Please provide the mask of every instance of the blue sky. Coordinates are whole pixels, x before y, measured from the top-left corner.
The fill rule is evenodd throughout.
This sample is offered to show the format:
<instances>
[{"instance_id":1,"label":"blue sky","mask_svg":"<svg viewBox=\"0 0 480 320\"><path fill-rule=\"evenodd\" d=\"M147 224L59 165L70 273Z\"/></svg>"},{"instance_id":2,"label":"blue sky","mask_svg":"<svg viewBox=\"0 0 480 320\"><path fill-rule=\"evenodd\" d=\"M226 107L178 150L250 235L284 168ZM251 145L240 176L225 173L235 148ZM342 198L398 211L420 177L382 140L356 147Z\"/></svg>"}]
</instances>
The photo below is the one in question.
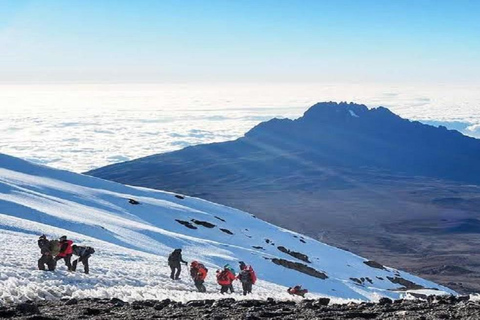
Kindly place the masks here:
<instances>
[{"instance_id":1,"label":"blue sky","mask_svg":"<svg viewBox=\"0 0 480 320\"><path fill-rule=\"evenodd\" d=\"M190 1L89 1L45 1L0 0L0 82L215 82L300 82L439 83L480 84L480 1L403 0L393 1L294 0Z\"/></svg>"}]
</instances>

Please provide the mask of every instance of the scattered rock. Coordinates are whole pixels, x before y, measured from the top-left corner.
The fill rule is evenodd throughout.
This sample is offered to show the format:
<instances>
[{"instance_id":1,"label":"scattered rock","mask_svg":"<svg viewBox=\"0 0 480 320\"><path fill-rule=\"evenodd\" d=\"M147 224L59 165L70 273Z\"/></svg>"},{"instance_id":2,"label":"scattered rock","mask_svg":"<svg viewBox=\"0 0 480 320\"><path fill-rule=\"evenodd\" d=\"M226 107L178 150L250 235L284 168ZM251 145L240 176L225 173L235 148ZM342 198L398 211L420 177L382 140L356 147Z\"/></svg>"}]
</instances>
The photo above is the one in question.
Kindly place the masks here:
<instances>
[{"instance_id":1,"label":"scattered rock","mask_svg":"<svg viewBox=\"0 0 480 320\"><path fill-rule=\"evenodd\" d=\"M232 234L234 233L229 230L224 228L220 228L221 231L230 235L234 235Z\"/></svg>"},{"instance_id":2,"label":"scattered rock","mask_svg":"<svg viewBox=\"0 0 480 320\"><path fill-rule=\"evenodd\" d=\"M460 302L468 302L470 300L470 296L469 295L466 295L462 296L457 296L457 301Z\"/></svg>"},{"instance_id":3,"label":"scattered rock","mask_svg":"<svg viewBox=\"0 0 480 320\"><path fill-rule=\"evenodd\" d=\"M86 308L83 313L84 315L91 316L95 316L101 314L101 310L97 308Z\"/></svg>"},{"instance_id":4,"label":"scattered rock","mask_svg":"<svg viewBox=\"0 0 480 320\"><path fill-rule=\"evenodd\" d=\"M177 219L174 220L181 224L185 226L190 229L198 229L198 228L190 223L190 222Z\"/></svg>"},{"instance_id":5,"label":"scattered rock","mask_svg":"<svg viewBox=\"0 0 480 320\"><path fill-rule=\"evenodd\" d=\"M324 273L317 270L304 264L287 260L275 258L274 259L273 257L272 262L278 265L280 265L287 268L292 269L305 274L318 278L323 279L323 280L328 278L328 276Z\"/></svg>"},{"instance_id":6,"label":"scattered rock","mask_svg":"<svg viewBox=\"0 0 480 320\"><path fill-rule=\"evenodd\" d=\"M435 296L433 304L423 300L406 300L393 302L388 298L377 303L368 302L343 304L330 304L329 298L315 299L307 299L300 301L281 301L270 298L263 300L236 300L232 298L217 300L200 300L183 303L171 301L167 299L160 301L148 300L125 303L122 308L112 308L112 304L123 303L120 299L78 299L77 304L70 305L66 304L67 298L60 301L40 301L35 303L27 302L28 307L22 304L0 307L0 317L8 319L55 320L80 319L90 318L107 320L120 319L227 319L279 319L286 320L309 319L388 319L392 320L417 319L477 319L480 308L480 302L474 301L464 302L468 297L446 296ZM29 314L18 311L32 306L37 306L42 314Z\"/></svg>"},{"instance_id":7,"label":"scattered rock","mask_svg":"<svg viewBox=\"0 0 480 320\"><path fill-rule=\"evenodd\" d=\"M16 310L24 315L28 315L41 314L37 305L30 301L27 302L18 304L16 307Z\"/></svg>"},{"instance_id":8,"label":"scattered rock","mask_svg":"<svg viewBox=\"0 0 480 320\"><path fill-rule=\"evenodd\" d=\"M113 298L109 301L117 307L121 307L125 305L127 303L122 300L117 298Z\"/></svg>"},{"instance_id":9,"label":"scattered rock","mask_svg":"<svg viewBox=\"0 0 480 320\"><path fill-rule=\"evenodd\" d=\"M287 254L302 261L309 263L311 263L308 256L302 253L294 251L292 251L282 246L277 246L278 250Z\"/></svg>"},{"instance_id":10,"label":"scattered rock","mask_svg":"<svg viewBox=\"0 0 480 320\"><path fill-rule=\"evenodd\" d=\"M387 276L387 279L391 281L393 283L398 284L404 286L403 290L413 290L424 289L424 287L413 282L405 279L401 277L395 277L395 278Z\"/></svg>"},{"instance_id":11,"label":"scattered rock","mask_svg":"<svg viewBox=\"0 0 480 320\"><path fill-rule=\"evenodd\" d=\"M215 218L223 222L225 222L227 221L217 216L214 216Z\"/></svg>"},{"instance_id":12,"label":"scattered rock","mask_svg":"<svg viewBox=\"0 0 480 320\"><path fill-rule=\"evenodd\" d=\"M196 300L190 301L185 304L186 306L195 307L211 306L214 304L215 300L209 299L207 300Z\"/></svg>"},{"instance_id":13,"label":"scattered rock","mask_svg":"<svg viewBox=\"0 0 480 320\"><path fill-rule=\"evenodd\" d=\"M181 199L185 199L185 197L181 195L177 195L179 194L175 195L176 198Z\"/></svg>"},{"instance_id":14,"label":"scattered rock","mask_svg":"<svg viewBox=\"0 0 480 320\"><path fill-rule=\"evenodd\" d=\"M16 312L14 310L5 308L0 308L0 318L10 318L15 316L16 314Z\"/></svg>"},{"instance_id":15,"label":"scattered rock","mask_svg":"<svg viewBox=\"0 0 480 320\"><path fill-rule=\"evenodd\" d=\"M234 302L235 304L235 299L231 298L227 298L225 299L220 299L216 301L213 303L213 307L220 307L231 306Z\"/></svg>"},{"instance_id":16,"label":"scattered rock","mask_svg":"<svg viewBox=\"0 0 480 320\"><path fill-rule=\"evenodd\" d=\"M380 304L378 305L386 305L391 304L394 302L391 299L384 297L380 299L378 303Z\"/></svg>"},{"instance_id":17,"label":"scattered rock","mask_svg":"<svg viewBox=\"0 0 480 320\"><path fill-rule=\"evenodd\" d=\"M241 300L237 302L238 307L239 306L246 307L254 307L262 305L262 302L259 300Z\"/></svg>"},{"instance_id":18,"label":"scattered rock","mask_svg":"<svg viewBox=\"0 0 480 320\"><path fill-rule=\"evenodd\" d=\"M65 302L65 305L73 305L78 304L78 300L74 298L72 298Z\"/></svg>"},{"instance_id":19,"label":"scattered rock","mask_svg":"<svg viewBox=\"0 0 480 320\"><path fill-rule=\"evenodd\" d=\"M370 267L383 270L387 270L383 265L377 262L373 261L369 260L371 261L364 261L363 263Z\"/></svg>"},{"instance_id":20,"label":"scattered rock","mask_svg":"<svg viewBox=\"0 0 480 320\"><path fill-rule=\"evenodd\" d=\"M377 317L378 315L377 313L367 312L358 312L354 311L356 312L349 312L345 314L345 318L351 319L354 318L369 319L373 319Z\"/></svg>"},{"instance_id":21,"label":"scattered rock","mask_svg":"<svg viewBox=\"0 0 480 320\"><path fill-rule=\"evenodd\" d=\"M138 205L141 203L137 201L138 200L132 199L128 199L128 202L133 205Z\"/></svg>"},{"instance_id":22,"label":"scattered rock","mask_svg":"<svg viewBox=\"0 0 480 320\"><path fill-rule=\"evenodd\" d=\"M314 305L327 306L329 305L330 301L330 299L328 298L321 298L317 299L314 303Z\"/></svg>"},{"instance_id":23,"label":"scattered rock","mask_svg":"<svg viewBox=\"0 0 480 320\"><path fill-rule=\"evenodd\" d=\"M204 221L193 219L191 221L196 224L199 225L203 226L207 228L213 228L217 225L207 222L208 221Z\"/></svg>"},{"instance_id":24,"label":"scattered rock","mask_svg":"<svg viewBox=\"0 0 480 320\"><path fill-rule=\"evenodd\" d=\"M155 310L161 310L170 305L173 302L169 299L165 299L165 300L160 301L155 304L154 307Z\"/></svg>"},{"instance_id":25,"label":"scattered rock","mask_svg":"<svg viewBox=\"0 0 480 320\"><path fill-rule=\"evenodd\" d=\"M262 250L263 250L265 249L261 246L251 246L255 249Z\"/></svg>"}]
</instances>

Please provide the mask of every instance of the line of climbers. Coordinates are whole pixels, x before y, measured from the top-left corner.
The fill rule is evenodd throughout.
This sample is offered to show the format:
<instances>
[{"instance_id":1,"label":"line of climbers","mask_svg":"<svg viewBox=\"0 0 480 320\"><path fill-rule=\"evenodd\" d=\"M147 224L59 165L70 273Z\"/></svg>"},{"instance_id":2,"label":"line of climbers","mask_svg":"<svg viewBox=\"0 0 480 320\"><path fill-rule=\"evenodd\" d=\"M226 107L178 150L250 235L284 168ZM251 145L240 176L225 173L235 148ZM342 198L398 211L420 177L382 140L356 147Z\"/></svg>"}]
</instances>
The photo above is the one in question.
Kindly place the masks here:
<instances>
[{"instance_id":1,"label":"line of climbers","mask_svg":"<svg viewBox=\"0 0 480 320\"><path fill-rule=\"evenodd\" d=\"M68 240L66 236L59 237L59 240L48 240L45 235L41 235L38 241L38 245L41 251L41 256L38 262L38 266L39 270L46 270L45 264L49 271L54 271L58 261L63 259L68 270L72 272L76 271L78 262L82 262L84 266L84 270L85 274L89 274L89 259L95 251L93 247L74 245L72 240ZM217 283L221 286L220 293L222 294L234 292L233 281L238 280L242 283L243 295L251 294L253 285L256 283L257 278L255 272L251 266L240 260L239 265L240 272L237 277L234 269L229 264L225 265L223 270L217 270L216 275ZM203 264L193 260L190 265L190 275L194 282L195 287L201 292L207 292L204 283L208 273L208 269ZM168 256L168 264L171 270L171 280L178 280L181 272L181 263L188 267L187 262L182 259L182 249L176 249ZM309 291L300 286L296 286L288 289L289 294L303 296ZM79 257L71 263L72 254Z\"/></svg>"},{"instance_id":2,"label":"line of climbers","mask_svg":"<svg viewBox=\"0 0 480 320\"><path fill-rule=\"evenodd\" d=\"M38 245L41 251L41 256L38 262L38 270L46 270L46 265L49 271L54 271L58 261L63 259L68 270L72 272L76 271L78 262L82 262L85 274L89 274L89 259L95 251L92 247L74 245L72 240L68 240L66 236L59 237L59 240L48 240L45 235L41 235L38 241ZM71 263L71 261L72 254L79 257Z\"/></svg>"},{"instance_id":3,"label":"line of climbers","mask_svg":"<svg viewBox=\"0 0 480 320\"><path fill-rule=\"evenodd\" d=\"M247 265L241 260L239 264L240 271L237 277L235 274L235 270L229 265L225 265L223 270L217 270L216 275L217 283L221 286L220 293L234 293L233 281L238 280L242 283L243 295L246 295L252 293L252 288L257 279L255 272L251 266ZM204 283L208 273L208 269L201 263L197 261L192 261L190 265L190 275L194 282L195 286L199 292L207 292ZM170 276L172 280L178 280L181 272L181 262L188 266L188 263L182 259L181 249L176 249L168 256L168 263L171 270L171 274Z\"/></svg>"}]
</instances>

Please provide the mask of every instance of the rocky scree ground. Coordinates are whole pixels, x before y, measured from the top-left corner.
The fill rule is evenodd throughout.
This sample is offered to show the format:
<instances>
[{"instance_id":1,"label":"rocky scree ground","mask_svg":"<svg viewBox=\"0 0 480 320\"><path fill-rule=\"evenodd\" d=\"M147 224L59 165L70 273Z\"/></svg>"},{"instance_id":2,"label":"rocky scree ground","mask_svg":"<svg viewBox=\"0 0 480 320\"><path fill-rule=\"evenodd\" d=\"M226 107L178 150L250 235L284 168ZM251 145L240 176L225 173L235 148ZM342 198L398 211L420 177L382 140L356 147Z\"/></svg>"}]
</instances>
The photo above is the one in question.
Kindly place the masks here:
<instances>
[{"instance_id":1,"label":"rocky scree ground","mask_svg":"<svg viewBox=\"0 0 480 320\"><path fill-rule=\"evenodd\" d=\"M382 298L379 303L370 303L330 304L329 298L322 298L314 300L306 299L298 301L277 301L270 298L266 300L245 300L237 301L231 298L216 300L198 300L185 303L175 302L168 299L159 301L150 300L128 303L118 299L74 299L55 301L27 302L15 305L0 307L0 318L15 319L78 319L86 318L93 319L205 319L329 319L474 319L480 319L480 302L471 300L469 296L449 296L439 297L430 296L426 299L418 300L397 300L393 301L387 298Z\"/></svg>"}]
</instances>

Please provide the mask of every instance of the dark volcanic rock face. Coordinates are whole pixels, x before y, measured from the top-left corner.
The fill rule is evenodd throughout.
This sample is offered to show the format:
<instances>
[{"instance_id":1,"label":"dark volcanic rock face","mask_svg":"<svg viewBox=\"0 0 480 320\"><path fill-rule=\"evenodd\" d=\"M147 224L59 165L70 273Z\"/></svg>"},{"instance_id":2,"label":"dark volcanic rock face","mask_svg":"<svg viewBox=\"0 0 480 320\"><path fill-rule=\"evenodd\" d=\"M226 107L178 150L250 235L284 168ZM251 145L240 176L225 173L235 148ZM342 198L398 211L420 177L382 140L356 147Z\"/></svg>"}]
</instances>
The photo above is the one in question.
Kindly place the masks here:
<instances>
[{"instance_id":1,"label":"dark volcanic rock face","mask_svg":"<svg viewBox=\"0 0 480 320\"><path fill-rule=\"evenodd\" d=\"M216 319L283 319L287 320L308 319L422 319L426 320L435 319L480 319L480 303L470 301L461 297L447 297L439 300L432 298L428 302L399 300L394 302L388 299L382 301L378 304L370 303L337 305L329 303L329 299L290 301L276 301L272 299L262 300L245 300L235 301L234 299L190 301L186 303L175 302L170 300L157 301L149 300L126 303L117 299L108 300L96 299L88 299L80 300L75 305L65 301L44 301L36 303L31 302L14 306L0 307L0 317L7 319L51 319L66 320L87 318L92 319Z\"/></svg>"}]
</instances>

